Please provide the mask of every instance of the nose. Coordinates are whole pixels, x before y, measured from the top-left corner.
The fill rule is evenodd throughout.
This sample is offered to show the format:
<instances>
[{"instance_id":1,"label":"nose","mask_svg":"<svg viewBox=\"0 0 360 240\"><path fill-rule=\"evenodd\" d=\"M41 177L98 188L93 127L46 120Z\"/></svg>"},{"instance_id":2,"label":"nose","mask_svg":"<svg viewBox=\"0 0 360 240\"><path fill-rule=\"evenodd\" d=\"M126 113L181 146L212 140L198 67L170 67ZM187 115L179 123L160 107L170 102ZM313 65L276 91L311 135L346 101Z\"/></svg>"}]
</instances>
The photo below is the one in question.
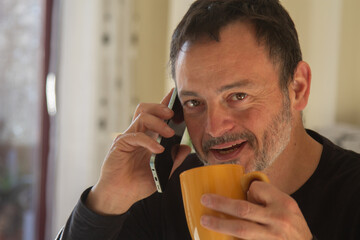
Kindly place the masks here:
<instances>
[{"instance_id":1,"label":"nose","mask_svg":"<svg viewBox=\"0 0 360 240\"><path fill-rule=\"evenodd\" d=\"M220 104L216 106L208 106L207 111L207 117L205 125L205 129L206 133L213 137L219 137L233 129L235 125L233 120L231 114L226 106Z\"/></svg>"}]
</instances>

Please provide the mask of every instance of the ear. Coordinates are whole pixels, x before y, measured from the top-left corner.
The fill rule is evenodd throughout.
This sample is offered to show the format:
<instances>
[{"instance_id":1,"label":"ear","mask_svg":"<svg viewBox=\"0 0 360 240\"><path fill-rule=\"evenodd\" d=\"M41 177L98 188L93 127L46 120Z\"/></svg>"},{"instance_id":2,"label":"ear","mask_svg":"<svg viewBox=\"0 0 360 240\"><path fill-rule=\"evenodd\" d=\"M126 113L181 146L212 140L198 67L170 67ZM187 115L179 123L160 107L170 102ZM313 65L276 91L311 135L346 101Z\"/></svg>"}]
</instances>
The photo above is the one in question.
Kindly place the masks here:
<instances>
[{"instance_id":1,"label":"ear","mask_svg":"<svg viewBox=\"0 0 360 240\"><path fill-rule=\"evenodd\" d=\"M307 105L310 92L311 78L311 70L309 66L306 62L302 61L300 62L299 62L295 70L293 80L290 85L290 93L292 96L293 103L292 101L293 108L297 110L298 111L302 111L306 106Z\"/></svg>"}]
</instances>

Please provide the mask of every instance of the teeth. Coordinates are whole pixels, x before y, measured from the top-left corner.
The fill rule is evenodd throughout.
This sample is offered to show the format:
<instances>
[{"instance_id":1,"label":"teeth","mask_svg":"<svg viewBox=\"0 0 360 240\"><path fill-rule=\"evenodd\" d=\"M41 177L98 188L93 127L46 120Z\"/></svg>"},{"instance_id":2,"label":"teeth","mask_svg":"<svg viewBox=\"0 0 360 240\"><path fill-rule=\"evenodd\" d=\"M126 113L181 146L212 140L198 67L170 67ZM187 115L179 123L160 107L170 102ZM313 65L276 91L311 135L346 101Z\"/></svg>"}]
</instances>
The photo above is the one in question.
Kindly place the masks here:
<instances>
[{"instance_id":1,"label":"teeth","mask_svg":"<svg viewBox=\"0 0 360 240\"><path fill-rule=\"evenodd\" d=\"M222 149L218 149L218 151L222 154L227 154L232 152L236 150L240 145L239 144L235 144L230 147Z\"/></svg>"},{"instance_id":2,"label":"teeth","mask_svg":"<svg viewBox=\"0 0 360 240\"><path fill-rule=\"evenodd\" d=\"M216 149L213 150L224 151L228 151L228 149L231 149L235 147L241 145L239 144L236 144L232 145L229 147L224 148L220 149L222 148Z\"/></svg>"},{"instance_id":3,"label":"teeth","mask_svg":"<svg viewBox=\"0 0 360 240\"><path fill-rule=\"evenodd\" d=\"M230 148L232 149L224 150L220 150L218 151L222 154L227 154L232 152L236 150L236 148Z\"/></svg>"}]
</instances>

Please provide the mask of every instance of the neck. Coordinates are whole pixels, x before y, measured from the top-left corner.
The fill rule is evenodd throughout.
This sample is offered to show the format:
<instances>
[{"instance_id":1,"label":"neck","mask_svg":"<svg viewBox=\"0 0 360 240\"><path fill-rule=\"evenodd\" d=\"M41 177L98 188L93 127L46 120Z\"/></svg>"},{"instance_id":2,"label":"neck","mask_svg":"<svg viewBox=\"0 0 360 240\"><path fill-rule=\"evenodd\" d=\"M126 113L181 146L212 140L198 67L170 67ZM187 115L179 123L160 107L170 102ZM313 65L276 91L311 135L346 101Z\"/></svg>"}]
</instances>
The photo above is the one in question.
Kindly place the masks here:
<instances>
[{"instance_id":1,"label":"neck","mask_svg":"<svg viewBox=\"0 0 360 240\"><path fill-rule=\"evenodd\" d=\"M281 155L276 160L273 165L264 171L268 175L270 182L282 191L288 194L291 194L298 190L312 175L316 169L320 160L322 149L322 145L315 140L310 136L309 136L301 123L293 129L291 139L288 145Z\"/></svg>"}]
</instances>

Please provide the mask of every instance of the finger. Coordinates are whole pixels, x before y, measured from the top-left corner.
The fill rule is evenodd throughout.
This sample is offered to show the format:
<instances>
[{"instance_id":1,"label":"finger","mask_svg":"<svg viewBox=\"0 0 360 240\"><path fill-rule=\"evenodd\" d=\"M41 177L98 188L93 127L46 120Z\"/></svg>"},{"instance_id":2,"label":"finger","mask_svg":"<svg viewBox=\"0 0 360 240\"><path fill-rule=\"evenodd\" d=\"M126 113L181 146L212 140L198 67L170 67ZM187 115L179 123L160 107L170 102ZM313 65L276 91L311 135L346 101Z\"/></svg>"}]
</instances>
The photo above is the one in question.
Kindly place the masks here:
<instances>
[{"instance_id":1,"label":"finger","mask_svg":"<svg viewBox=\"0 0 360 240\"><path fill-rule=\"evenodd\" d=\"M264 219L266 215L266 210L263 206L255 204L245 200L233 199L227 198L219 195L213 194L204 194L201 199L201 202L204 206L223 213L239 218L263 224L266 223Z\"/></svg>"},{"instance_id":2,"label":"finger","mask_svg":"<svg viewBox=\"0 0 360 240\"><path fill-rule=\"evenodd\" d=\"M202 226L208 229L225 234L237 237L243 239L273 239L267 230L266 226L261 225L254 222L239 219L221 218L216 217L207 215L201 216L200 222Z\"/></svg>"},{"instance_id":3,"label":"finger","mask_svg":"<svg viewBox=\"0 0 360 240\"><path fill-rule=\"evenodd\" d=\"M171 176L174 171L181 165L187 156L191 152L191 148L189 146L185 145L179 145L179 147L176 156L172 159L174 159L174 161L172 169L170 176Z\"/></svg>"},{"instance_id":4,"label":"finger","mask_svg":"<svg viewBox=\"0 0 360 240\"><path fill-rule=\"evenodd\" d=\"M258 181L259 182L253 182L249 189L248 196L248 201L253 203L262 204L265 208L269 210L269 214L263 216L263 222L268 225L278 226L282 226L287 225L288 222L298 222L294 225L300 226L303 219L303 216L299 207L296 201L290 196L281 191L275 187L273 185Z\"/></svg>"},{"instance_id":5,"label":"finger","mask_svg":"<svg viewBox=\"0 0 360 240\"><path fill-rule=\"evenodd\" d=\"M167 105L151 103L140 103L136 108L134 115L132 120L134 121L139 115L143 113L147 113L155 116L159 118L164 120L169 119L173 116L173 111L167 107Z\"/></svg>"},{"instance_id":6,"label":"finger","mask_svg":"<svg viewBox=\"0 0 360 240\"><path fill-rule=\"evenodd\" d=\"M151 152L156 154L160 153L164 151L164 147L160 145L157 141L153 139L144 133L140 132L136 132L138 133L127 133L119 135L114 141L112 146L110 150L110 153L114 151L115 149L119 149L124 152L132 152L138 148L138 147L142 147L149 150Z\"/></svg>"},{"instance_id":7,"label":"finger","mask_svg":"<svg viewBox=\"0 0 360 240\"><path fill-rule=\"evenodd\" d=\"M161 101L161 105L162 104L166 106L168 106L169 103L173 92L174 90L174 89L173 87Z\"/></svg>"},{"instance_id":8,"label":"finger","mask_svg":"<svg viewBox=\"0 0 360 240\"><path fill-rule=\"evenodd\" d=\"M284 204L291 208L291 209L288 210L297 210L297 206L296 202L288 195L278 189L272 185L271 184L259 181L254 181L250 186L249 190L247 194L247 198L249 202L260 204L264 206L277 205L282 208L284 207ZM293 207L291 203L295 203Z\"/></svg>"},{"instance_id":9,"label":"finger","mask_svg":"<svg viewBox=\"0 0 360 240\"><path fill-rule=\"evenodd\" d=\"M167 125L166 122L155 116L147 113L142 113L137 117L126 132L126 133L135 132L145 132L150 131L161 135L162 136L167 138L173 136L175 132L172 128Z\"/></svg>"},{"instance_id":10,"label":"finger","mask_svg":"<svg viewBox=\"0 0 360 240\"><path fill-rule=\"evenodd\" d=\"M274 193L272 192L276 189L271 189L271 185L269 184L263 184L260 182L259 181L257 182L253 181L255 182L252 182L247 193L247 199L251 202L257 203L265 206L269 205L273 200L269 197L265 195L270 194L272 194L270 196L274 197L273 195Z\"/></svg>"}]
</instances>

